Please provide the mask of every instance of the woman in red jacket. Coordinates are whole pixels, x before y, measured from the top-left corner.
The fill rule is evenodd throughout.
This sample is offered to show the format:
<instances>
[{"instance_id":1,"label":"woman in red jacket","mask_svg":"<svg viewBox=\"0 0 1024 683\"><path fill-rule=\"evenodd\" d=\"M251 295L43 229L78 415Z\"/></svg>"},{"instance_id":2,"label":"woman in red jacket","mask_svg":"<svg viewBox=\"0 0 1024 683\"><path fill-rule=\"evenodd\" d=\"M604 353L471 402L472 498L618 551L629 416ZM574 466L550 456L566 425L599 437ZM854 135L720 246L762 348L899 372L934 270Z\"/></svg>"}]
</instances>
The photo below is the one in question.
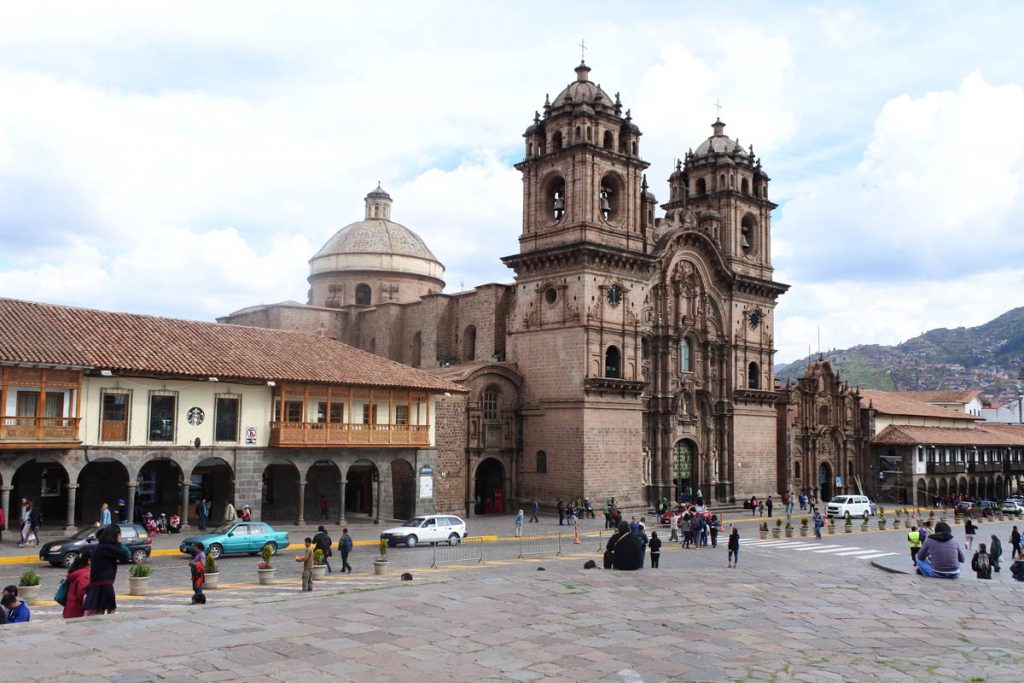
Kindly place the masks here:
<instances>
[{"instance_id":1,"label":"woman in red jacket","mask_svg":"<svg viewBox=\"0 0 1024 683\"><path fill-rule=\"evenodd\" d=\"M62 615L65 619L83 617L84 613L83 605L87 588L90 582L90 557L88 553L82 553L77 558L67 574L68 591Z\"/></svg>"}]
</instances>

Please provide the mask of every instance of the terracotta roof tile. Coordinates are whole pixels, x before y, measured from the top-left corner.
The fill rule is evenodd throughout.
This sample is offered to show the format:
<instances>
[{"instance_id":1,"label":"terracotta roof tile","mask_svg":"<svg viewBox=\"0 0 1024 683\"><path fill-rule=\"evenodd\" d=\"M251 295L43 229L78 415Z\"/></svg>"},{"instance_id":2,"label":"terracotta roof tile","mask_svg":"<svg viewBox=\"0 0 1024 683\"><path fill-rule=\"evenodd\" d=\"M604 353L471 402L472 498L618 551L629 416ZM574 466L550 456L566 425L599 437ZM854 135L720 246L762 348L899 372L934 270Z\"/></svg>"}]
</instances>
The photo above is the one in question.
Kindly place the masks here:
<instances>
[{"instance_id":1,"label":"terracotta roof tile","mask_svg":"<svg viewBox=\"0 0 1024 683\"><path fill-rule=\"evenodd\" d=\"M80 366L124 372L187 377L213 377L242 380L308 382L463 393L466 389L444 379L321 336L257 328L86 309L0 298L0 362Z\"/></svg>"},{"instance_id":2,"label":"terracotta roof tile","mask_svg":"<svg viewBox=\"0 0 1024 683\"><path fill-rule=\"evenodd\" d=\"M968 415L962 412L933 405L894 393L868 389L860 389L861 403L862 409L870 406L879 413L893 415L907 415L948 419L973 420L980 420L981 418Z\"/></svg>"},{"instance_id":3,"label":"terracotta roof tile","mask_svg":"<svg viewBox=\"0 0 1024 683\"><path fill-rule=\"evenodd\" d=\"M925 445L1008 446L1024 446L1024 431L1019 436L999 430L992 430L981 426L969 428L951 428L896 425L889 425L871 441L875 444L890 445Z\"/></svg>"},{"instance_id":4,"label":"terracotta roof tile","mask_svg":"<svg viewBox=\"0 0 1024 683\"><path fill-rule=\"evenodd\" d=\"M976 389L966 390L928 391L908 391L890 392L896 395L928 403L961 403L966 404L970 402L980 394L980 390Z\"/></svg>"}]
</instances>

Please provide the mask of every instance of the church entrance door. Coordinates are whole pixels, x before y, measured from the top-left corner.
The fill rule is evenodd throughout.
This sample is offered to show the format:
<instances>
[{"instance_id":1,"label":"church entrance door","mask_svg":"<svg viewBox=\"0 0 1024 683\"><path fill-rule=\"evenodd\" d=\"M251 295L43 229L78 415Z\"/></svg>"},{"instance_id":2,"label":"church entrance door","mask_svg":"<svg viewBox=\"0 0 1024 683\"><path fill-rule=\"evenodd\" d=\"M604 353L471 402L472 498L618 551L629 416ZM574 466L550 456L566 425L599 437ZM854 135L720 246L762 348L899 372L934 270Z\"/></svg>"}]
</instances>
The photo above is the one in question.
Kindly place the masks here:
<instances>
[{"instance_id":1,"label":"church entrance door","mask_svg":"<svg viewBox=\"0 0 1024 683\"><path fill-rule=\"evenodd\" d=\"M676 493L675 498L677 502L687 501L695 498L700 487L698 479L698 472L696 456L697 450L696 446L692 441L684 440L677 441L673 448L672 475Z\"/></svg>"},{"instance_id":2,"label":"church entrance door","mask_svg":"<svg viewBox=\"0 0 1024 683\"><path fill-rule=\"evenodd\" d=\"M475 505L474 513L479 514L500 514L504 513L506 494L504 487L504 469L499 460L492 458L487 458L478 465L476 470L474 491Z\"/></svg>"},{"instance_id":3,"label":"church entrance door","mask_svg":"<svg viewBox=\"0 0 1024 683\"><path fill-rule=\"evenodd\" d=\"M818 474L818 480L820 496L819 501L823 504L828 502L833 496L833 490L832 471L828 463L823 462L819 465Z\"/></svg>"}]
</instances>

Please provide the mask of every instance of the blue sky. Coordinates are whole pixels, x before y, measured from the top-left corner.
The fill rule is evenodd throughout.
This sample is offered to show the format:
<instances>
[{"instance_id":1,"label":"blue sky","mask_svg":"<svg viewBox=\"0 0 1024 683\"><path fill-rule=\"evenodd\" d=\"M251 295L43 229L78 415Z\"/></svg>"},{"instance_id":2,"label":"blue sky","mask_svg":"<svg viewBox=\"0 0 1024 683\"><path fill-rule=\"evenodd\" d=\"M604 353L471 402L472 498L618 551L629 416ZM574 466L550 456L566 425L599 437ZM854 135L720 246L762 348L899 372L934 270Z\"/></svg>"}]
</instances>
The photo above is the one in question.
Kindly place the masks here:
<instances>
[{"instance_id":1,"label":"blue sky","mask_svg":"<svg viewBox=\"0 0 1024 683\"><path fill-rule=\"evenodd\" d=\"M521 182L512 165L522 154L522 132L545 100L570 82L585 37L592 79L620 97L640 128L652 191L664 199L673 161L708 137L719 99L728 134L754 146L772 180L775 278L793 285L776 310L778 361L793 361L821 336L823 347L899 342L932 327L979 324L1020 303L1024 272L1021 177L1024 172L1023 5L1012 3L601 3L477 3L304 3L300 10L273 3L58 3L9 5L0 24L0 295L208 320L246 305L306 297L308 258L337 230L362 216L362 197L380 180L396 200L392 217L420 233L447 268L448 291L512 277L498 259L517 250L521 220Z\"/></svg>"}]
</instances>

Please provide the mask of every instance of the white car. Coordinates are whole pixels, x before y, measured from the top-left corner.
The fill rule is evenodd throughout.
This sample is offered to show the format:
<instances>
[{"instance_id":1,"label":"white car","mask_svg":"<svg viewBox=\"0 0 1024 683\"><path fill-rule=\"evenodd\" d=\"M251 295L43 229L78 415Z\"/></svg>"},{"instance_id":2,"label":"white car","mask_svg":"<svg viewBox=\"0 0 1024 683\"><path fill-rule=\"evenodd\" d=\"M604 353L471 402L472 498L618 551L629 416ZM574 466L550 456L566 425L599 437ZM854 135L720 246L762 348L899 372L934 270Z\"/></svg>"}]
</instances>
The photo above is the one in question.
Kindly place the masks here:
<instances>
[{"instance_id":1,"label":"white car","mask_svg":"<svg viewBox=\"0 0 1024 683\"><path fill-rule=\"evenodd\" d=\"M873 514L873 507L867 496L859 495L839 495L832 498L827 505L827 516L833 518L837 517L844 518L849 517L851 518L862 517Z\"/></svg>"},{"instance_id":2,"label":"white car","mask_svg":"<svg viewBox=\"0 0 1024 683\"><path fill-rule=\"evenodd\" d=\"M1018 501L1013 499L1007 499L1002 503L1001 507L1004 514L1014 514L1018 515L1024 512L1024 509Z\"/></svg>"},{"instance_id":3,"label":"white car","mask_svg":"<svg viewBox=\"0 0 1024 683\"><path fill-rule=\"evenodd\" d=\"M439 515L431 515L417 516L403 523L399 526L388 529L381 533L381 537L391 547L404 543L408 548L414 548L419 542L427 542L431 543L446 542L450 545L456 545L467 535L465 522L461 518L451 515Z\"/></svg>"}]
</instances>

